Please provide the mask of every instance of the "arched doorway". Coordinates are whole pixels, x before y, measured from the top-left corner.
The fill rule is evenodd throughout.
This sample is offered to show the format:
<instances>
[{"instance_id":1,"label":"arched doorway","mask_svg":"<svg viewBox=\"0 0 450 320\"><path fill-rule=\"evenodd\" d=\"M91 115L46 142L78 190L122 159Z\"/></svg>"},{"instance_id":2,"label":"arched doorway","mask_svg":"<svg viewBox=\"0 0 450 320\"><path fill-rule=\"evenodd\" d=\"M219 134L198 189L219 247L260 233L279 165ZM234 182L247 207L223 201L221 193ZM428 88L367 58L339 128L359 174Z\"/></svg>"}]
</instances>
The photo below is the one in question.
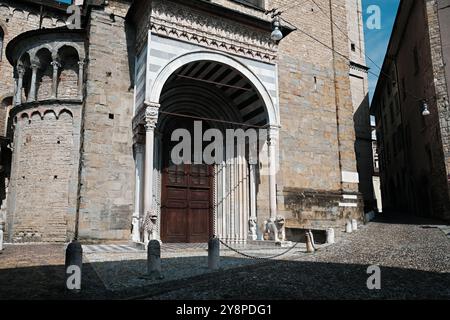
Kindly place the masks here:
<instances>
[{"instance_id":1,"label":"arched doorway","mask_svg":"<svg viewBox=\"0 0 450 320\"><path fill-rule=\"evenodd\" d=\"M270 165L270 175L259 160L249 161L249 140L245 140L247 132L254 130L258 139L253 140L258 153L266 153L266 159L275 158L274 133L278 133L277 115L272 96L257 77L247 68L238 61L219 53L190 53L175 59L163 68L148 87L145 108L137 111L134 129L136 134L141 137L136 121L144 121L146 125L144 144L146 148L135 148L146 155L137 156L137 178L142 184L136 184L137 193L143 197L136 199L136 209L143 207L140 216L144 217L157 210L156 231L152 236L165 242L206 242L213 234L229 242L237 243L256 238L256 234L249 234L249 222L258 220L259 224L276 214L276 187L274 169ZM224 141L231 130L231 145L223 141L224 149L220 159L213 164L197 163L194 167L189 163L173 166L169 156L174 145L171 136L174 130L181 127L192 132L193 123L200 123L200 143L204 146L202 138L206 128L219 132ZM232 134L240 130L244 135L244 148ZM264 202L262 216L257 215L257 207ZM145 162L146 169L153 163L153 170L145 170L138 165ZM199 138L194 134L192 144ZM267 171L262 178L262 169ZM144 180L140 175L145 172Z\"/></svg>"},{"instance_id":2,"label":"arched doorway","mask_svg":"<svg viewBox=\"0 0 450 320\"><path fill-rule=\"evenodd\" d=\"M234 69L224 64L211 61L196 61L185 65L176 70L163 87L160 102L160 115L156 130L160 136L161 143L159 147L161 167L157 169L161 175L160 191L161 241L166 242L207 242L210 237L215 234L235 242L244 242L248 237L248 222L256 208L251 206L252 201L256 204L256 177L258 169L254 166L250 168L247 153L229 155L225 151L222 162L213 165L204 163L174 165L170 158L172 149L178 143L171 141L173 131L182 128L190 132L192 147L202 138L207 129L215 129L221 132L224 139L227 135L227 130L239 129L252 130L266 126L268 121L264 105L259 96L247 79ZM201 127L200 135L194 130L194 123ZM209 143L201 141L202 145L202 153ZM194 162L193 149L191 161ZM237 141L232 145L236 149ZM254 176L249 177L253 170Z\"/></svg>"}]
</instances>

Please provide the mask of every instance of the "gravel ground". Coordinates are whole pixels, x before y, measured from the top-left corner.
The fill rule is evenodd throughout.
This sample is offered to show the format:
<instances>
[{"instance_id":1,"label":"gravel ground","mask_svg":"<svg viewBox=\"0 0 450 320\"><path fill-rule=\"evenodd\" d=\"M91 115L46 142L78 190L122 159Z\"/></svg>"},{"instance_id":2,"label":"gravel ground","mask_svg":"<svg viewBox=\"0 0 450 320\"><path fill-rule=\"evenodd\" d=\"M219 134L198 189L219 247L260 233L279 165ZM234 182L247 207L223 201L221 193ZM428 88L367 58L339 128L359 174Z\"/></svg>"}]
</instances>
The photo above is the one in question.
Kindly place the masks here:
<instances>
[{"instance_id":1,"label":"gravel ground","mask_svg":"<svg viewBox=\"0 0 450 320\"><path fill-rule=\"evenodd\" d=\"M429 220L403 218L396 221L376 221L350 235L347 235L337 244L312 255L301 255L288 261L276 261L243 269L238 272L225 272L215 277L188 284L185 288L151 296L151 299L305 299L450 299L450 241L439 228L422 228L422 224L430 224ZM367 268L371 265L378 265L381 269L381 290L368 290L366 285L368 277Z\"/></svg>"},{"instance_id":2,"label":"gravel ground","mask_svg":"<svg viewBox=\"0 0 450 320\"><path fill-rule=\"evenodd\" d=\"M303 244L277 261L253 260L243 258L229 251L222 250L222 270L211 274L206 268L206 252L203 247L195 250L163 250L163 267L165 279L156 283L138 278L145 272L145 253L99 253L85 254L82 283L83 292L76 296L63 291L64 275L64 245L41 245L7 246L0 256L0 299L153 299L157 300L176 299L200 300L205 299L266 299L270 300L297 299L450 299L450 240L447 236L448 228L421 228L440 224L428 220L404 219L373 222L352 234L344 234L336 245L321 248L316 254L306 254ZM371 265L381 266L381 290L373 291L367 289L366 283L368 278L367 269ZM258 256L280 252L280 250L263 251L254 249L245 252Z\"/></svg>"}]
</instances>

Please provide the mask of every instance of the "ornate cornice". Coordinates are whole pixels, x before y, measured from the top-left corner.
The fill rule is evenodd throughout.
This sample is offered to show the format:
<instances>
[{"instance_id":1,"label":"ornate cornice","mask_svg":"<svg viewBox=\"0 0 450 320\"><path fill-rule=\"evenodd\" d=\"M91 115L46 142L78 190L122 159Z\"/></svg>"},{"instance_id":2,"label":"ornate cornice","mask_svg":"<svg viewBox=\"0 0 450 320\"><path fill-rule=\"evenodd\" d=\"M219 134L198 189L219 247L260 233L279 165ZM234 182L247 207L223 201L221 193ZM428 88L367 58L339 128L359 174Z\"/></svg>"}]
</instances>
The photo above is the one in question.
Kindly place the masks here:
<instances>
[{"instance_id":1,"label":"ornate cornice","mask_svg":"<svg viewBox=\"0 0 450 320\"><path fill-rule=\"evenodd\" d=\"M364 65L361 65L361 64L351 61L350 60L349 66L350 64L350 69L353 69L361 72L368 73L369 69L371 69Z\"/></svg>"},{"instance_id":2,"label":"ornate cornice","mask_svg":"<svg viewBox=\"0 0 450 320\"><path fill-rule=\"evenodd\" d=\"M248 58L260 60L268 62L272 62L276 59L277 49L277 44L270 39L270 33L265 31L260 31L226 19L214 16L214 17L188 7L168 1L154 1L153 3L150 30L155 34L162 36L190 42L213 49L243 56Z\"/></svg>"}]
</instances>

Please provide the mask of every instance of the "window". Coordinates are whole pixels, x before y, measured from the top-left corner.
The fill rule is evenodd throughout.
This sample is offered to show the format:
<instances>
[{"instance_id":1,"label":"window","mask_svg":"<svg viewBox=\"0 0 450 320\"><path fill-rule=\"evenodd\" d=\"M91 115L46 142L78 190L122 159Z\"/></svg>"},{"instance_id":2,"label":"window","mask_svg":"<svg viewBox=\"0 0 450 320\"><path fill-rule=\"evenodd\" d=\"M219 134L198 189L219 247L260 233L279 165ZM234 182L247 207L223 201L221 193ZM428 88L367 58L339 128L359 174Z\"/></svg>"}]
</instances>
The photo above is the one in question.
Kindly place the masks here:
<instances>
[{"instance_id":1,"label":"window","mask_svg":"<svg viewBox=\"0 0 450 320\"><path fill-rule=\"evenodd\" d=\"M261 9L264 9L265 7L264 0L233 0L231 1L237 2L254 7Z\"/></svg>"},{"instance_id":2,"label":"window","mask_svg":"<svg viewBox=\"0 0 450 320\"><path fill-rule=\"evenodd\" d=\"M0 61L2 61L3 51L4 34L4 32L2 28L0 26Z\"/></svg>"},{"instance_id":3,"label":"window","mask_svg":"<svg viewBox=\"0 0 450 320\"><path fill-rule=\"evenodd\" d=\"M351 49L354 53L356 51L356 47L355 43L351 43Z\"/></svg>"}]
</instances>

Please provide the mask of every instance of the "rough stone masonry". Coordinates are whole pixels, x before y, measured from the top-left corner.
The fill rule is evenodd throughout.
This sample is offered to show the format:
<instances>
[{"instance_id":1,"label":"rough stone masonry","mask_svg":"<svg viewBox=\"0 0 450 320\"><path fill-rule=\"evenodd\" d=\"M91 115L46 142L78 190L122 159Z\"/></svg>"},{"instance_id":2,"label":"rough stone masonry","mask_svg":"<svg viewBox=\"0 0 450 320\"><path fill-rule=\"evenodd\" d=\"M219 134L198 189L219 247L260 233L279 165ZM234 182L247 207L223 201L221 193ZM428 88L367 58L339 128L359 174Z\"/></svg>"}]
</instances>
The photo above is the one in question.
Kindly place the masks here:
<instances>
[{"instance_id":1,"label":"rough stone masonry","mask_svg":"<svg viewBox=\"0 0 450 320\"><path fill-rule=\"evenodd\" d=\"M3 212L8 240L19 242L39 241L62 242L72 239L77 230L81 240L130 240L132 216L135 209L135 173L133 121L135 116L136 89L141 70L136 67L137 55L146 44L154 17L151 8L154 1L94 1L88 10L83 10L82 29L75 36L64 27L58 29L66 17L64 5L45 5L42 20L35 0L21 2L0 0L0 26L4 35L0 69L0 95L2 106L4 131L11 148L2 147L2 152L12 152L12 160L2 163L6 182L3 201L8 204ZM291 7L282 14L283 22L293 30L276 47L276 58L270 63L276 67L278 101L277 106L280 119L279 153L280 169L276 178L277 213L284 216L290 229L315 228L325 230L330 227L342 226L348 218L362 219L364 206L373 199L373 190L361 186L371 178L371 169L366 159L371 159L371 146L356 142L367 133L363 128L369 122L366 113L367 78L363 48L364 42L360 2L319 0L296 7L286 0L263 1L256 5L251 1L197 1L169 0L186 15L201 15L209 25L216 21L216 11L222 9L228 24L240 23L245 28L270 38L271 18L264 14L264 9ZM268 183L263 176L257 188L258 225L269 216ZM196 42L202 48L236 59L244 53ZM215 37L225 43L239 39L242 35L216 33ZM358 170L355 144L360 147L358 161L366 161ZM355 124L354 115L362 105L360 123ZM175 12L157 12L169 21ZM200 29L195 29L197 39L209 36ZM168 34L166 38L187 43L174 34ZM249 51L259 49L248 41ZM14 40L17 45L13 48L7 44ZM358 50L353 51L353 42L358 43ZM145 73L151 72L150 61ZM186 29L193 27L186 24L180 27Z\"/></svg>"}]
</instances>

